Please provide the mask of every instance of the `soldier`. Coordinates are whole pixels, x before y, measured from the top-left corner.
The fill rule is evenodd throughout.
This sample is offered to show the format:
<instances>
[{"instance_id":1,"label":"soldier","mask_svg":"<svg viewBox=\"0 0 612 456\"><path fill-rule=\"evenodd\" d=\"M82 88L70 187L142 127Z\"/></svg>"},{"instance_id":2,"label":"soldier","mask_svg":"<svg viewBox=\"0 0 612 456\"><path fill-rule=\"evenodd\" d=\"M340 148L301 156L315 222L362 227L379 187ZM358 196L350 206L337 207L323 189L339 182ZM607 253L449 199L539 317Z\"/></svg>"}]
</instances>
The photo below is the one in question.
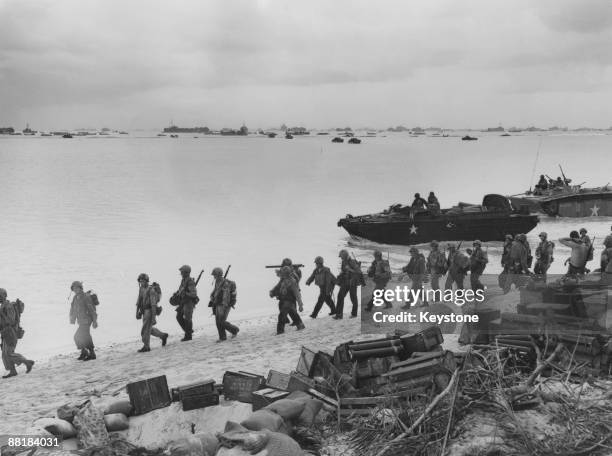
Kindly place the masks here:
<instances>
[{"instance_id":1,"label":"soldier","mask_svg":"<svg viewBox=\"0 0 612 456\"><path fill-rule=\"evenodd\" d=\"M427 258L427 263L426 265L427 271L431 276L431 287L434 291L440 289L439 280L447 273L447 260L444 252L439 250L439 243L435 240L430 243L431 250Z\"/></svg>"},{"instance_id":2,"label":"soldier","mask_svg":"<svg viewBox=\"0 0 612 456\"><path fill-rule=\"evenodd\" d=\"M300 267L293 265L291 258L284 258L281 263L281 267L286 266L291 267L292 275L297 284L299 289L299 283L302 277L302 272ZM286 323L289 323L290 319L290 314L285 317L287 318ZM297 324L294 320L291 324L291 326L296 326ZM277 276L281 277L280 276L280 270L276 270ZM280 310L280 301L279 303L279 312Z\"/></svg>"},{"instance_id":3,"label":"soldier","mask_svg":"<svg viewBox=\"0 0 612 456\"><path fill-rule=\"evenodd\" d=\"M541 241L535 250L536 262L534 268L534 273L538 275L546 282L547 272L554 260L553 255L555 244L547 239L547 232L542 232L538 235Z\"/></svg>"},{"instance_id":4,"label":"soldier","mask_svg":"<svg viewBox=\"0 0 612 456\"><path fill-rule=\"evenodd\" d=\"M414 210L423 210L427 209L427 201L419 195L421 194L419 193L415 193L413 202L412 203L411 208Z\"/></svg>"},{"instance_id":5,"label":"soldier","mask_svg":"<svg viewBox=\"0 0 612 456\"><path fill-rule=\"evenodd\" d=\"M612 247L612 225L611 228L611 232L610 234L606 236L603 243L605 248L609 248Z\"/></svg>"},{"instance_id":6,"label":"soldier","mask_svg":"<svg viewBox=\"0 0 612 456\"><path fill-rule=\"evenodd\" d=\"M505 237L501 259L501 265L504 272L507 272L510 264L510 251L512 246L513 240L513 236L508 233Z\"/></svg>"},{"instance_id":7,"label":"soldier","mask_svg":"<svg viewBox=\"0 0 612 456\"><path fill-rule=\"evenodd\" d=\"M91 334L91 327L98 328L96 309L89 295L83 292L83 283L79 281L74 281L71 285L71 291L75 293L71 305L69 318L71 324L78 323L78 328L74 336L76 347L82 351L77 360L87 361L96 359L96 355L94 349L94 345Z\"/></svg>"},{"instance_id":8,"label":"soldier","mask_svg":"<svg viewBox=\"0 0 612 456\"><path fill-rule=\"evenodd\" d=\"M344 298L349 293L352 305L351 318L357 317L358 307L358 303L357 290L358 286L363 284L363 278L360 264L354 259L350 258L348 252L344 249L339 252L339 258L341 258L341 271L338 276L337 281L340 287L337 298L337 302L335 319L343 319Z\"/></svg>"},{"instance_id":9,"label":"soldier","mask_svg":"<svg viewBox=\"0 0 612 456\"><path fill-rule=\"evenodd\" d=\"M432 215L436 216L440 214L440 204L437 197L435 195L433 191L432 190L429 194L427 201L427 205Z\"/></svg>"},{"instance_id":10,"label":"soldier","mask_svg":"<svg viewBox=\"0 0 612 456\"><path fill-rule=\"evenodd\" d=\"M7 298L7 290L0 288L0 333L2 345L2 358L5 369L10 372L2 377L4 379L17 376L16 366L23 364L26 366L26 373L30 372L35 362L27 359L15 351L19 338L23 335L23 331L20 326L20 315L23 311L23 304L19 299L15 302L10 302Z\"/></svg>"},{"instance_id":11,"label":"soldier","mask_svg":"<svg viewBox=\"0 0 612 456\"><path fill-rule=\"evenodd\" d=\"M548 182L545 176L544 175L540 175L540 177L538 183L535 187L537 188L535 189L546 190L548 187Z\"/></svg>"},{"instance_id":12,"label":"soldier","mask_svg":"<svg viewBox=\"0 0 612 456\"><path fill-rule=\"evenodd\" d=\"M584 244L585 245L586 245L588 249L586 262L592 261L593 259L593 253L592 242L590 238L587 233L587 231L585 228L581 228L579 232L580 234L580 238Z\"/></svg>"},{"instance_id":13,"label":"soldier","mask_svg":"<svg viewBox=\"0 0 612 456\"><path fill-rule=\"evenodd\" d=\"M324 266L324 261L321 256L317 256L314 261L315 265L315 268L306 282L307 287L314 282L318 286L320 291L319 296L313 311L310 316L311 318L315 319L322 307L323 303L326 303L330 309L329 315L334 315L336 312L335 305L333 299L333 290L335 286L336 279L328 267Z\"/></svg>"},{"instance_id":14,"label":"soldier","mask_svg":"<svg viewBox=\"0 0 612 456\"><path fill-rule=\"evenodd\" d=\"M277 335L283 334L285 325L287 321L287 315L291 315L293 321L297 323L297 330L303 330L305 327L296 309L296 303L299 307L299 312L303 311L303 305L300 292L291 267L289 266L283 266L279 271L280 282L270 291L270 296L279 299L279 311L277 327Z\"/></svg>"},{"instance_id":15,"label":"soldier","mask_svg":"<svg viewBox=\"0 0 612 456\"><path fill-rule=\"evenodd\" d=\"M470 256L470 282L472 290L484 289L484 287L480 280L488 262L488 258L487 253L482 250L482 244L480 240L475 240L473 243L473 250Z\"/></svg>"},{"instance_id":16,"label":"soldier","mask_svg":"<svg viewBox=\"0 0 612 456\"><path fill-rule=\"evenodd\" d=\"M448 273L445 285L445 289L453 290L453 284L457 284L457 289L464 289L464 280L468 270L469 270L469 260L467 256L459 251L456 245L449 243L448 248L449 253L447 260L447 267Z\"/></svg>"},{"instance_id":17,"label":"soldier","mask_svg":"<svg viewBox=\"0 0 612 456\"><path fill-rule=\"evenodd\" d=\"M151 335L161 339L162 347L167 345L168 334L161 331L155 327L156 323L156 318L161 312L161 308L158 304L161 298L161 289L157 283L149 284L149 276L144 273L140 273L137 279L139 286L139 292L136 305L137 309L136 314L136 319L142 319L143 327L142 325L141 335L143 346L138 352L150 352L150 341Z\"/></svg>"},{"instance_id":18,"label":"soldier","mask_svg":"<svg viewBox=\"0 0 612 456\"><path fill-rule=\"evenodd\" d=\"M512 284L518 287L521 284L520 277L530 273L529 269L530 265L531 250L526 238L526 234L517 234L510 248L510 251L508 256L507 273L503 285L504 294L510 291Z\"/></svg>"},{"instance_id":19,"label":"soldier","mask_svg":"<svg viewBox=\"0 0 612 456\"><path fill-rule=\"evenodd\" d=\"M179 268L181 275L181 282L179 288L174 296L177 302L176 315L176 319L184 332L184 336L180 341L188 341L192 340L193 328L193 320L192 322L194 307L199 301L196 286L194 279L190 277L191 269L190 265L184 265Z\"/></svg>"},{"instance_id":20,"label":"soldier","mask_svg":"<svg viewBox=\"0 0 612 456\"><path fill-rule=\"evenodd\" d=\"M214 277L215 285L210 297L210 303L212 307L219 336L218 342L224 342L227 338L226 331L230 332L232 338L236 337L240 329L226 320L231 309L235 307L237 294L236 291L236 283L224 277L223 269L216 267L213 270L211 275Z\"/></svg>"},{"instance_id":21,"label":"soldier","mask_svg":"<svg viewBox=\"0 0 612 456\"><path fill-rule=\"evenodd\" d=\"M420 253L416 247L411 247L409 251L411 256L409 263L401 270L406 273L412 281L412 289L415 293L422 289L426 272L426 261L424 255ZM417 302L413 302L415 303L407 302L401 309L409 309L413 303L416 307Z\"/></svg>"},{"instance_id":22,"label":"soldier","mask_svg":"<svg viewBox=\"0 0 612 456\"><path fill-rule=\"evenodd\" d=\"M588 254L590 249L580 238L578 231L572 231L569 237L559 239L559 242L564 245L571 248L571 255L568 260L569 264L567 274L568 275L584 274L586 265L588 260Z\"/></svg>"},{"instance_id":23,"label":"soldier","mask_svg":"<svg viewBox=\"0 0 612 456\"><path fill-rule=\"evenodd\" d=\"M374 253L374 260L368 270L368 276L373 279L375 285L372 297L368 303L365 310L369 312L373 309L374 291L378 290L382 290L383 296L384 298L384 291L391 278L391 269L388 261L383 259L381 251L377 250ZM385 308L392 308L392 304L385 299Z\"/></svg>"}]
</instances>

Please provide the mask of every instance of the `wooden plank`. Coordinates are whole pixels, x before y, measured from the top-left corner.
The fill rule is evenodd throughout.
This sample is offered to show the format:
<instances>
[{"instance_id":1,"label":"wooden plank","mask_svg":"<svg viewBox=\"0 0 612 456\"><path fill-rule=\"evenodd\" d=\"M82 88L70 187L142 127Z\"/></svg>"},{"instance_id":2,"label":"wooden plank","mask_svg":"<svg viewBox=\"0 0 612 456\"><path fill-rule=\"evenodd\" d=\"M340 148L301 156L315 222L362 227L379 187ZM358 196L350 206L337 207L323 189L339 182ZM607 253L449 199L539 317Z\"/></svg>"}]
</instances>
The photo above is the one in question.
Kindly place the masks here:
<instances>
[{"instance_id":1,"label":"wooden plank","mask_svg":"<svg viewBox=\"0 0 612 456\"><path fill-rule=\"evenodd\" d=\"M366 397L346 398L340 398L340 407L346 406L357 405L370 405L375 406L387 402L398 400L400 397L396 395L387 395L383 396Z\"/></svg>"},{"instance_id":2,"label":"wooden plank","mask_svg":"<svg viewBox=\"0 0 612 456\"><path fill-rule=\"evenodd\" d=\"M434 359L413 365L405 367L398 369L393 370L385 374L382 374L383 377L394 377L401 376L405 375L416 376L420 373L429 371L434 370L438 367L440 367L440 363L438 359Z\"/></svg>"},{"instance_id":3,"label":"wooden plank","mask_svg":"<svg viewBox=\"0 0 612 456\"><path fill-rule=\"evenodd\" d=\"M436 352L426 352L426 354L416 357L412 357L407 360L399 362L393 363L391 364L390 369L392 370L407 366L413 365L428 360L442 357L445 354L444 351L438 351Z\"/></svg>"},{"instance_id":4,"label":"wooden plank","mask_svg":"<svg viewBox=\"0 0 612 456\"><path fill-rule=\"evenodd\" d=\"M307 391L307 392L314 397L332 406L337 408L338 404L337 400L323 394L316 390L312 388Z\"/></svg>"}]
</instances>

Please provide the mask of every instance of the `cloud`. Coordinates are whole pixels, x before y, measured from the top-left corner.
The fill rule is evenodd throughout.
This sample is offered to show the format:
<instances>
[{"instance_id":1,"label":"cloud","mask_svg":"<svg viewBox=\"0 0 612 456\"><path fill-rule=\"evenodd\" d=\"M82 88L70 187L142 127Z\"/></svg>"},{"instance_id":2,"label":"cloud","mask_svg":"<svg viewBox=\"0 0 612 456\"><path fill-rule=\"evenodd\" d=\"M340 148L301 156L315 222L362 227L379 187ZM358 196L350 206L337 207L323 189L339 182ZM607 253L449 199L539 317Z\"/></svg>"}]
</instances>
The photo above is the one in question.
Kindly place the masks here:
<instances>
[{"instance_id":1,"label":"cloud","mask_svg":"<svg viewBox=\"0 0 612 456\"><path fill-rule=\"evenodd\" d=\"M590 34L597 33L608 30L612 27L612 2L605 0L590 0L587 2L579 0L545 0L537 2L539 12L539 16L544 24L558 32L574 32L584 34Z\"/></svg>"}]
</instances>

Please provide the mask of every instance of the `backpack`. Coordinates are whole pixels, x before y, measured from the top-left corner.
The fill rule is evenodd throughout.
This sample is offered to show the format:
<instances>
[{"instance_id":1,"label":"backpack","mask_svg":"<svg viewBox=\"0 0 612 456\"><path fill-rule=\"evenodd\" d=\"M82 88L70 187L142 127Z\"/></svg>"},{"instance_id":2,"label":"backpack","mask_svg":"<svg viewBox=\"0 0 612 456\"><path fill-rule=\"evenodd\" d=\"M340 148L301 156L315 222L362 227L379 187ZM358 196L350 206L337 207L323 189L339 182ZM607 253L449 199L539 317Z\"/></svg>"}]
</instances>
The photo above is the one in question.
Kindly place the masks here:
<instances>
[{"instance_id":1,"label":"backpack","mask_svg":"<svg viewBox=\"0 0 612 456\"><path fill-rule=\"evenodd\" d=\"M25 331L24 330L20 325L20 321L21 315L24 311L25 307L25 304L18 298L13 304L17 314L17 337L18 339L22 339L24 335Z\"/></svg>"},{"instance_id":2,"label":"backpack","mask_svg":"<svg viewBox=\"0 0 612 456\"><path fill-rule=\"evenodd\" d=\"M230 297L230 305L233 309L235 307L237 300L237 289L236 285L234 281L229 280L225 280L229 283Z\"/></svg>"},{"instance_id":3,"label":"backpack","mask_svg":"<svg viewBox=\"0 0 612 456\"><path fill-rule=\"evenodd\" d=\"M160 286L157 282L153 282L150 286L157 296L156 311L156 315L158 316L161 314L162 310L161 301L162 291Z\"/></svg>"},{"instance_id":4,"label":"backpack","mask_svg":"<svg viewBox=\"0 0 612 456\"><path fill-rule=\"evenodd\" d=\"M97 294L95 293L91 290L90 290L86 292L86 295L91 299L92 303L94 306L98 306L99 304L99 300Z\"/></svg>"}]
</instances>

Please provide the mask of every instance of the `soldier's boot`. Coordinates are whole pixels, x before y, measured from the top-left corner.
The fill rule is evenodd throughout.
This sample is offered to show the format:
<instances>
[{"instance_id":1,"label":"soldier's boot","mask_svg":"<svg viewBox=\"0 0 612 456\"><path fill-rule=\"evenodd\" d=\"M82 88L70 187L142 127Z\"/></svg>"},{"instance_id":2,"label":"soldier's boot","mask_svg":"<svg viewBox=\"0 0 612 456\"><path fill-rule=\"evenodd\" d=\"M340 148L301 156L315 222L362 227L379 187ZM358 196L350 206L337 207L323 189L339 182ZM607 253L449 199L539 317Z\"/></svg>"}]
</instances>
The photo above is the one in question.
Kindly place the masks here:
<instances>
[{"instance_id":1,"label":"soldier's boot","mask_svg":"<svg viewBox=\"0 0 612 456\"><path fill-rule=\"evenodd\" d=\"M2 378L5 379L16 376L18 375L14 367L10 370L9 374L3 376Z\"/></svg>"},{"instance_id":2,"label":"soldier's boot","mask_svg":"<svg viewBox=\"0 0 612 456\"><path fill-rule=\"evenodd\" d=\"M33 360L28 360L25 362L26 368L26 373L30 373L32 369L32 368L35 363Z\"/></svg>"},{"instance_id":3,"label":"soldier's boot","mask_svg":"<svg viewBox=\"0 0 612 456\"><path fill-rule=\"evenodd\" d=\"M88 353L86 349L81 349L81 353L77 360L84 360L88 357Z\"/></svg>"},{"instance_id":4,"label":"soldier's boot","mask_svg":"<svg viewBox=\"0 0 612 456\"><path fill-rule=\"evenodd\" d=\"M89 353L87 357L86 356L85 361L94 360L96 359L96 355L94 349L92 348L93 349L89 349Z\"/></svg>"},{"instance_id":5,"label":"soldier's boot","mask_svg":"<svg viewBox=\"0 0 612 456\"><path fill-rule=\"evenodd\" d=\"M166 346L168 337L169 335L166 333L161 337L162 347Z\"/></svg>"},{"instance_id":6,"label":"soldier's boot","mask_svg":"<svg viewBox=\"0 0 612 456\"><path fill-rule=\"evenodd\" d=\"M305 325L303 323L299 323L298 325L297 323L297 327L296 330L299 330L297 331L305 329Z\"/></svg>"},{"instance_id":7,"label":"soldier's boot","mask_svg":"<svg viewBox=\"0 0 612 456\"><path fill-rule=\"evenodd\" d=\"M146 352L150 352L150 348L145 346L142 347L142 348L137 351L137 352L142 353Z\"/></svg>"},{"instance_id":8,"label":"soldier's boot","mask_svg":"<svg viewBox=\"0 0 612 456\"><path fill-rule=\"evenodd\" d=\"M239 328L238 329L237 327L235 332L231 334L231 338L233 339L234 338L238 335L239 331L240 331Z\"/></svg>"},{"instance_id":9,"label":"soldier's boot","mask_svg":"<svg viewBox=\"0 0 612 456\"><path fill-rule=\"evenodd\" d=\"M183 341L191 341L192 339L192 335L189 333L185 333L184 337L180 340Z\"/></svg>"}]
</instances>

